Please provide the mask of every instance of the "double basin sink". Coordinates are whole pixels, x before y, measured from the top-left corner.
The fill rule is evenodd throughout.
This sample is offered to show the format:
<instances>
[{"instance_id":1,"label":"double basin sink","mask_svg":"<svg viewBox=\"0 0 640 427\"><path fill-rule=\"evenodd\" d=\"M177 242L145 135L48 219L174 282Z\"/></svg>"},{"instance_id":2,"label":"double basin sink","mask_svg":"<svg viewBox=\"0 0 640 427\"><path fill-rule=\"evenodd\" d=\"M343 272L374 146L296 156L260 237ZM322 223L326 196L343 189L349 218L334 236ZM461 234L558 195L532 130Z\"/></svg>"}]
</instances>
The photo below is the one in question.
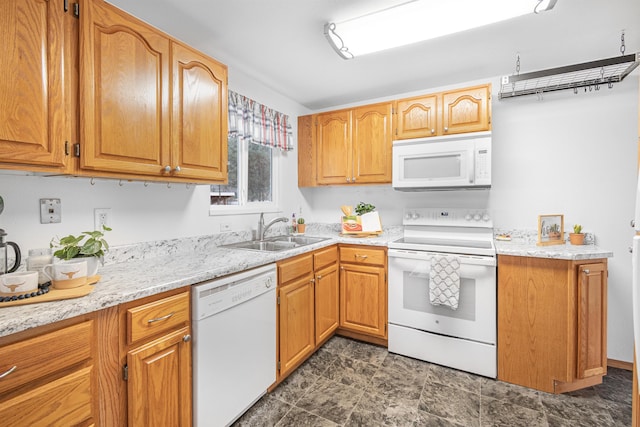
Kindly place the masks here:
<instances>
[{"instance_id":1,"label":"double basin sink","mask_svg":"<svg viewBox=\"0 0 640 427\"><path fill-rule=\"evenodd\" d=\"M329 239L330 238L302 236L292 236L284 235L265 239L263 240L257 240L245 241L231 244L221 245L224 247L250 250L268 252L275 252L282 251L321 242Z\"/></svg>"}]
</instances>

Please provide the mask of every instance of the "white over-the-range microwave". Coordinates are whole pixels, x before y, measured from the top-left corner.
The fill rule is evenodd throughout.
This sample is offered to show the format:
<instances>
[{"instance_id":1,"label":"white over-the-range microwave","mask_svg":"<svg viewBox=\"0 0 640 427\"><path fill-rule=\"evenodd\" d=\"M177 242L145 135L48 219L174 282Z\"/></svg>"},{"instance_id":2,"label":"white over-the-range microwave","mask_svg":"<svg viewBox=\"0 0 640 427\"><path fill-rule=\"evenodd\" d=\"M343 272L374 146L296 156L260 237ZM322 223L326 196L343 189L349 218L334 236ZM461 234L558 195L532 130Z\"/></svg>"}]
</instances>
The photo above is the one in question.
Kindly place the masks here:
<instances>
[{"instance_id":1,"label":"white over-the-range microwave","mask_svg":"<svg viewBox=\"0 0 640 427\"><path fill-rule=\"evenodd\" d=\"M409 191L486 188L491 187L491 132L479 132L466 134L393 141L392 185L395 190Z\"/></svg>"}]
</instances>

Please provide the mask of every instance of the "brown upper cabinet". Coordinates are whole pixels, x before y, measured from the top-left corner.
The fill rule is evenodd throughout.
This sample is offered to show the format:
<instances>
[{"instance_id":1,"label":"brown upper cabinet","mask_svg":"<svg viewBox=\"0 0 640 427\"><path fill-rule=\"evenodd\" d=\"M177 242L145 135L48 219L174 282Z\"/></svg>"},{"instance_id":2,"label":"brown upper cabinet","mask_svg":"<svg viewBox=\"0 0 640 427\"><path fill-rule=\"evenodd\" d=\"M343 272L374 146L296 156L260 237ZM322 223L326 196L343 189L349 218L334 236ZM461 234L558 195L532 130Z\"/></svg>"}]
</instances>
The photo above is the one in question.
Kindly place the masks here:
<instances>
[{"instance_id":1,"label":"brown upper cabinet","mask_svg":"<svg viewBox=\"0 0 640 427\"><path fill-rule=\"evenodd\" d=\"M309 186L333 184L375 184L391 182L392 112L392 103L388 102L301 117L299 121L299 186Z\"/></svg>"},{"instance_id":2,"label":"brown upper cabinet","mask_svg":"<svg viewBox=\"0 0 640 427\"><path fill-rule=\"evenodd\" d=\"M2 0L0 4L2 11L0 34L4 47L0 64L0 72L3 77L0 81L0 169L23 169L58 172L65 172L70 162L65 153L65 142L71 139L71 127L68 114L71 100L70 85L71 66L67 60L71 49L71 36L65 29L66 15L60 2L28 0Z\"/></svg>"},{"instance_id":3,"label":"brown upper cabinet","mask_svg":"<svg viewBox=\"0 0 640 427\"><path fill-rule=\"evenodd\" d=\"M396 102L396 134L393 139L405 139L418 138L491 130L491 84L472 87L452 90L440 93L398 100Z\"/></svg>"},{"instance_id":4,"label":"brown upper cabinet","mask_svg":"<svg viewBox=\"0 0 640 427\"><path fill-rule=\"evenodd\" d=\"M482 85L415 97L298 117L298 187L310 187L324 185L380 184L389 184L392 180L392 140L417 138L491 130L491 84Z\"/></svg>"},{"instance_id":5,"label":"brown upper cabinet","mask_svg":"<svg viewBox=\"0 0 640 427\"><path fill-rule=\"evenodd\" d=\"M0 70L5 77L0 85L0 168L131 179L188 182L225 182L227 177L227 67L109 4L101 0L79 0L79 19L74 16L74 7L64 8L64 3L41 0L2 0L3 18L0 35L13 48L3 53Z\"/></svg>"},{"instance_id":6,"label":"brown upper cabinet","mask_svg":"<svg viewBox=\"0 0 640 427\"><path fill-rule=\"evenodd\" d=\"M82 146L79 165L82 169L166 178L171 177L213 181L226 180L227 90L227 70L225 66L199 53L107 3L89 0L82 0L80 67L80 114Z\"/></svg>"}]
</instances>

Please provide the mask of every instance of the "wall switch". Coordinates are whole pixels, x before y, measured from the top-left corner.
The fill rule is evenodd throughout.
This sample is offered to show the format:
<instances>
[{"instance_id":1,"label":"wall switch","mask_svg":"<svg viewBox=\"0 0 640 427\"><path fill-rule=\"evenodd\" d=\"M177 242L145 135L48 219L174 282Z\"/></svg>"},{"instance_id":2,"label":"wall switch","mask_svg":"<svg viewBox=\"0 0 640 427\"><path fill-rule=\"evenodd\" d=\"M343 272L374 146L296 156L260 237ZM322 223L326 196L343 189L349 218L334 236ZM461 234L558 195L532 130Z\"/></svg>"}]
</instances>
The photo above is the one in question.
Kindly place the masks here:
<instances>
[{"instance_id":1,"label":"wall switch","mask_svg":"<svg viewBox=\"0 0 640 427\"><path fill-rule=\"evenodd\" d=\"M57 223L61 223L61 200L58 198L49 198L45 199L40 199L40 220L41 224Z\"/></svg>"},{"instance_id":2,"label":"wall switch","mask_svg":"<svg viewBox=\"0 0 640 427\"><path fill-rule=\"evenodd\" d=\"M103 231L103 226L110 227L110 208L94 208L94 229L99 231Z\"/></svg>"},{"instance_id":3,"label":"wall switch","mask_svg":"<svg viewBox=\"0 0 640 427\"><path fill-rule=\"evenodd\" d=\"M220 231L230 231L231 229L231 224L229 223L221 223L220 226Z\"/></svg>"}]
</instances>

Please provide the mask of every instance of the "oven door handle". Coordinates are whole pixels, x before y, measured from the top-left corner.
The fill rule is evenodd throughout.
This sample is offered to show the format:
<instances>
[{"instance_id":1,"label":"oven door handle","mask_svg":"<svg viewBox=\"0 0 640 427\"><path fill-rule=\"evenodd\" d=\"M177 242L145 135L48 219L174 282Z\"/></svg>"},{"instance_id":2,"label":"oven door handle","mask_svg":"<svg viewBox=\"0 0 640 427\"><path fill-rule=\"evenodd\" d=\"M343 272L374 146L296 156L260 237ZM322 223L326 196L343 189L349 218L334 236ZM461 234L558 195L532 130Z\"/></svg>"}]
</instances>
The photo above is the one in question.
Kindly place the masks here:
<instances>
[{"instance_id":1,"label":"oven door handle","mask_svg":"<svg viewBox=\"0 0 640 427\"><path fill-rule=\"evenodd\" d=\"M394 249L388 249L388 257L390 261L394 258L411 259L422 261L430 261L433 255L442 253L438 253L423 251L418 251ZM451 254L457 256L461 264L489 266L495 267L497 263L495 257L487 256Z\"/></svg>"}]
</instances>

